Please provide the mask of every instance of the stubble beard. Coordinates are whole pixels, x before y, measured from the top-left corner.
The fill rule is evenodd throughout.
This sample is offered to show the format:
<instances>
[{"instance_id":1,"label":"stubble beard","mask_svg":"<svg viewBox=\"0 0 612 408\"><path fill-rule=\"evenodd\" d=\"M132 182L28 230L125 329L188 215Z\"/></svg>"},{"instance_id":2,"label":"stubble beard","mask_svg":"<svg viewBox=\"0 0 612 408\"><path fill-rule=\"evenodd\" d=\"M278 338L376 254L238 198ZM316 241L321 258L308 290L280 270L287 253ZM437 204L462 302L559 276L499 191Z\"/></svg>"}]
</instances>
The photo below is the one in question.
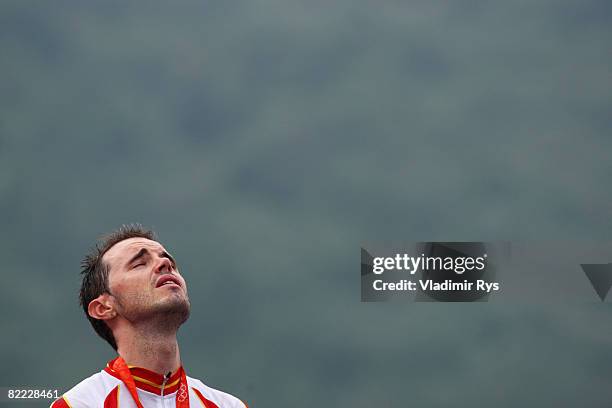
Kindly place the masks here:
<instances>
[{"instance_id":1,"label":"stubble beard","mask_svg":"<svg viewBox=\"0 0 612 408\"><path fill-rule=\"evenodd\" d=\"M131 295L128 299L116 297L119 308L119 314L135 326L140 326L145 325L153 329L160 331L176 331L190 317L190 303L187 295L174 293L161 299L155 299L142 293Z\"/></svg>"}]
</instances>

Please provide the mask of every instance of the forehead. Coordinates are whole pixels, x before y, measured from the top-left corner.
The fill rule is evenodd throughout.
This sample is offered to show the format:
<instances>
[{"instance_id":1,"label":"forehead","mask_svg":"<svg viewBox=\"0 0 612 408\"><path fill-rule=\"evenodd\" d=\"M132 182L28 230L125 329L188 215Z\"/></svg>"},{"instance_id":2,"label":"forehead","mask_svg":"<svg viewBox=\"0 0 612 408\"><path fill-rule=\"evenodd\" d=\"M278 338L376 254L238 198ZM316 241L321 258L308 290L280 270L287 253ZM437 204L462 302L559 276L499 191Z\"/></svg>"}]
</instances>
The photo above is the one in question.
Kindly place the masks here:
<instances>
[{"instance_id":1,"label":"forehead","mask_svg":"<svg viewBox=\"0 0 612 408\"><path fill-rule=\"evenodd\" d=\"M145 248L155 252L165 251L165 248L158 242L144 238L137 237L135 238L130 238L119 242L112 246L103 256L103 260L109 265L111 265L127 261L132 256L136 254L140 249Z\"/></svg>"}]
</instances>

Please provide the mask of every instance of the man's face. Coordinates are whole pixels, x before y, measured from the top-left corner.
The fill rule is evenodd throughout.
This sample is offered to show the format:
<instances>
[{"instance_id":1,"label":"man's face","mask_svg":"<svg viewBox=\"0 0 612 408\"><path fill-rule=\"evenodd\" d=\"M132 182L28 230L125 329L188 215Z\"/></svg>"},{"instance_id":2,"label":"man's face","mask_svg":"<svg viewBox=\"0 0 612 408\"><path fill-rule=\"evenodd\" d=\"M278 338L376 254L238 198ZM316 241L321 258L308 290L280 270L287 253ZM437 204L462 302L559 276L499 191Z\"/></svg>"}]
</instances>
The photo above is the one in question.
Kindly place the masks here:
<instances>
[{"instance_id":1,"label":"man's face","mask_svg":"<svg viewBox=\"0 0 612 408\"><path fill-rule=\"evenodd\" d=\"M174 260L160 243L144 238L129 238L114 245L103 255L103 260L109 268L108 282L109 290L115 301L117 313L133 323L153 318L160 318L164 323L181 325L188 317L190 309L186 283L178 271Z\"/></svg>"}]
</instances>

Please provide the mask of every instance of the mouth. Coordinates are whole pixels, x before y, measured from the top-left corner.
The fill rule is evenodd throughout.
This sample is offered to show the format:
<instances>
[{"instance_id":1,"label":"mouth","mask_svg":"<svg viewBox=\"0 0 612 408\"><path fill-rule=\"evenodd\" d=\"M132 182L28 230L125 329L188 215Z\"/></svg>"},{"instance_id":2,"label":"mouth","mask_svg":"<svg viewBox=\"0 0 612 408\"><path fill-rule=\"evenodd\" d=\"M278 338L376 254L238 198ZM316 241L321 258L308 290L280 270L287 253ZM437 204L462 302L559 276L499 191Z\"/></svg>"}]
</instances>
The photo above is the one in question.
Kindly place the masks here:
<instances>
[{"instance_id":1,"label":"mouth","mask_svg":"<svg viewBox=\"0 0 612 408\"><path fill-rule=\"evenodd\" d=\"M179 280L176 277L168 275L164 275L157 280L156 287L157 288L164 286L176 286L181 287Z\"/></svg>"}]
</instances>

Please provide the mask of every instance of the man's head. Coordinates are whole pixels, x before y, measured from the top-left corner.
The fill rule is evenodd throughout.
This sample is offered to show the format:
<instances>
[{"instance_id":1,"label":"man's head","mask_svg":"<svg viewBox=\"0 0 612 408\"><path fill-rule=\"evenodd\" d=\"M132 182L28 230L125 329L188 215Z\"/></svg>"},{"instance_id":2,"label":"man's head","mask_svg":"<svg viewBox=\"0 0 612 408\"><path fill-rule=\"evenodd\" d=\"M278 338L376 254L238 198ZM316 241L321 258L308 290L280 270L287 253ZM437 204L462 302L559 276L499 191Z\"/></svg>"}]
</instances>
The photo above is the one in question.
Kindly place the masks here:
<instances>
[{"instance_id":1,"label":"man's head","mask_svg":"<svg viewBox=\"0 0 612 408\"><path fill-rule=\"evenodd\" d=\"M149 323L164 326L159 329L176 329L189 317L190 307L186 283L180 274L173 258L157 240L153 231L144 229L139 225L128 225L120 228L103 239L84 259L82 263L83 279L80 294L80 301L85 313L96 332L117 350L117 343L111 327L116 327L118 323L134 325L141 323Z\"/></svg>"}]
</instances>

